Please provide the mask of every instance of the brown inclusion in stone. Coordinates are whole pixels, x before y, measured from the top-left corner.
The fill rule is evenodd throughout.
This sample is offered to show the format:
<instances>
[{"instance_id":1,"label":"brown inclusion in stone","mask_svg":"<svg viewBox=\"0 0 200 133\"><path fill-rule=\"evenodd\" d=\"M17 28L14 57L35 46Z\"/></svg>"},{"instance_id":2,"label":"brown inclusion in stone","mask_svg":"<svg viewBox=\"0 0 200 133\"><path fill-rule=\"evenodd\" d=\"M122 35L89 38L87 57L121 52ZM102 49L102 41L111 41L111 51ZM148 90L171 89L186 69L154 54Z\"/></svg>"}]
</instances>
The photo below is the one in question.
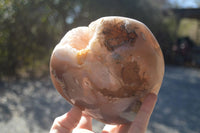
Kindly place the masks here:
<instances>
[{"instance_id":1,"label":"brown inclusion in stone","mask_svg":"<svg viewBox=\"0 0 200 133\"><path fill-rule=\"evenodd\" d=\"M104 25L105 27L102 33L103 33L105 39L103 40L105 40L104 44L109 51L113 51L114 49L119 47L125 44L130 44L132 47L137 37L137 35L135 31L134 30L130 32L125 28L125 23L121 22L120 22L115 24L111 23L108 23Z\"/></svg>"}]
</instances>

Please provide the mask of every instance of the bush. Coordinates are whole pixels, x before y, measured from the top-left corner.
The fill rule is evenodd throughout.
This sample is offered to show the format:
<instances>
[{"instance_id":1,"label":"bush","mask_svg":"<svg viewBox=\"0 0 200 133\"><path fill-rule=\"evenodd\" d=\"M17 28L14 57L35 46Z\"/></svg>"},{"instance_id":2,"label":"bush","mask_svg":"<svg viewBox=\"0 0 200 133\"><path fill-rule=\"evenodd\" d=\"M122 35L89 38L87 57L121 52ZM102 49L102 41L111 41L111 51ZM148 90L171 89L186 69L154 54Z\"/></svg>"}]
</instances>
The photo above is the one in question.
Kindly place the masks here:
<instances>
[{"instance_id":1,"label":"bush","mask_svg":"<svg viewBox=\"0 0 200 133\"><path fill-rule=\"evenodd\" d=\"M162 48L167 44L170 38L169 33L164 22L164 18L162 14L162 7L166 4L166 0L162 1L158 0L110 0L109 2L106 0L83 0L85 1L77 0L8 0L0 0L0 70L1 68L0 77L5 76L21 75L27 72L32 76L37 73L43 73L45 68L48 70L48 64L50 56L52 50L64 34L71 28L79 26L88 25L92 21L100 17L113 15L118 16L123 16L138 19L147 25L157 38ZM168 41L165 42L167 37Z\"/></svg>"}]
</instances>

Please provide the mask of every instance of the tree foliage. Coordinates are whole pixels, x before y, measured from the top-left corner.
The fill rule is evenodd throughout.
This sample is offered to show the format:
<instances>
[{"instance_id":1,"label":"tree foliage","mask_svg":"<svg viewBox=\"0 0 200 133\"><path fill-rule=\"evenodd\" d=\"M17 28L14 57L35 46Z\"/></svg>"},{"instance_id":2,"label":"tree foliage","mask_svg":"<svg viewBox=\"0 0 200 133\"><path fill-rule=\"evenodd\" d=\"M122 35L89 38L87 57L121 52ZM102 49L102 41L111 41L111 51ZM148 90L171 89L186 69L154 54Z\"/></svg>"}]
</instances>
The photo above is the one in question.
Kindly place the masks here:
<instances>
[{"instance_id":1,"label":"tree foliage","mask_svg":"<svg viewBox=\"0 0 200 133\"><path fill-rule=\"evenodd\" d=\"M23 67L33 66L36 61L44 59L49 54L52 47L57 41L61 35L62 37L63 29L66 28L65 17L66 12L74 6L72 2L68 1L64 1L53 0L49 1L41 0L33 0L35 1L27 0L1 0L0 5L0 45L1 49L0 54L1 71L1 75L11 75L16 74L17 70Z\"/></svg>"},{"instance_id":2,"label":"tree foliage","mask_svg":"<svg viewBox=\"0 0 200 133\"><path fill-rule=\"evenodd\" d=\"M31 70L39 69L33 64L38 64L35 62L39 62L39 68L42 64L48 66L49 57L52 50L55 45L68 30L74 27L85 25L87 25L92 21L100 17L113 15L116 16L122 16L134 18L139 20L146 24L150 28L161 43L168 36L168 32L166 27L164 23L164 18L162 12L163 7L167 4L166 0L97 0L37 0L0 0L0 67L1 71L0 76L7 75L12 75L16 74L19 69L24 68L30 68L31 65Z\"/></svg>"}]
</instances>

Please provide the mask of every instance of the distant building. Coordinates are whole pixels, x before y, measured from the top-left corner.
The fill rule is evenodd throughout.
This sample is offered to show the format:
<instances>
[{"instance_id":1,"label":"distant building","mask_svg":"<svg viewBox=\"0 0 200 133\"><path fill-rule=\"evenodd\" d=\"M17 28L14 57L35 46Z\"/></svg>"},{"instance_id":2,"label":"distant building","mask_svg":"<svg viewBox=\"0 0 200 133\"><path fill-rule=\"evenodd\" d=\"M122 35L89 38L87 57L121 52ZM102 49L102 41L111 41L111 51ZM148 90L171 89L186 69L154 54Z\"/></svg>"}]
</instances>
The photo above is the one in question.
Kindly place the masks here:
<instances>
[{"instance_id":1,"label":"distant building","mask_svg":"<svg viewBox=\"0 0 200 133\"><path fill-rule=\"evenodd\" d=\"M196 20L196 23L195 24L193 23L190 24L193 25L194 28L190 30L192 31L188 31L188 37L189 37L196 43L200 45L200 8L188 8L184 9L172 9L172 11L175 15L176 16L177 28L177 32L180 25L181 20L185 19L189 19Z\"/></svg>"},{"instance_id":2,"label":"distant building","mask_svg":"<svg viewBox=\"0 0 200 133\"><path fill-rule=\"evenodd\" d=\"M189 25L190 26L194 28L190 29L184 29L189 33L186 35L178 38L177 39L176 43L172 46L172 50L173 54L172 60L177 64L187 64L195 66L200 66L200 8L189 8L187 9L172 9L172 11L176 18L176 31L174 31L178 34L178 30L181 31L180 27L180 25L181 21L185 19L189 19L196 20L195 23L188 23ZM186 27L181 27L182 28L188 28ZM188 26L187 24L186 26ZM182 31L184 31L183 29ZM176 36L178 37L178 35Z\"/></svg>"}]
</instances>

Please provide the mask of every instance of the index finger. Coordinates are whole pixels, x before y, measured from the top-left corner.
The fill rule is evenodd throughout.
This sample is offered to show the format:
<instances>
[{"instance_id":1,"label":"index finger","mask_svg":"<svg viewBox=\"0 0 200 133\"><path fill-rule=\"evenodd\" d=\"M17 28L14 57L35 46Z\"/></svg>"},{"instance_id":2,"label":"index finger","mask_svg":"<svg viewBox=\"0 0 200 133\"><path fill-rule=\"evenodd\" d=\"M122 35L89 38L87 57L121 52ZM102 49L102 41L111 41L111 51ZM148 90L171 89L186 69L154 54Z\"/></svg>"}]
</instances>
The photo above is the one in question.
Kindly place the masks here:
<instances>
[{"instance_id":1,"label":"index finger","mask_svg":"<svg viewBox=\"0 0 200 133\"><path fill-rule=\"evenodd\" d=\"M58 117L55 119L53 124L50 130L50 133L71 133L72 130L76 127L80 120L82 114L81 110L77 107L72 107L72 109L67 113L59 117Z\"/></svg>"},{"instance_id":2,"label":"index finger","mask_svg":"<svg viewBox=\"0 0 200 133\"><path fill-rule=\"evenodd\" d=\"M137 115L136 115L135 119L132 123L129 129L129 132L127 133L145 133L146 130L152 113L155 106L155 104L157 100L157 95L152 93L150 93L144 100L144 101Z\"/></svg>"}]
</instances>

